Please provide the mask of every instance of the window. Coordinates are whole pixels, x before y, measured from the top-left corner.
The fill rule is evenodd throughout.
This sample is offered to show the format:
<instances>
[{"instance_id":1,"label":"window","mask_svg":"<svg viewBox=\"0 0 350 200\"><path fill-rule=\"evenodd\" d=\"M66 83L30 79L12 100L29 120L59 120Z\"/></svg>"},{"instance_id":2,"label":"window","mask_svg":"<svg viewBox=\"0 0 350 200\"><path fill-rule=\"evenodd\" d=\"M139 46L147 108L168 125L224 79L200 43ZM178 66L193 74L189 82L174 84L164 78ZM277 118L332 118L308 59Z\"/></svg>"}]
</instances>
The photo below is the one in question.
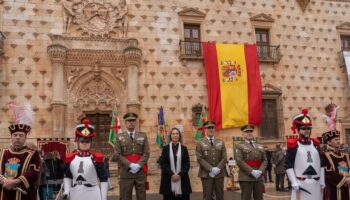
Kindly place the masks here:
<instances>
[{"instance_id":1,"label":"window","mask_svg":"<svg viewBox=\"0 0 350 200\"><path fill-rule=\"evenodd\" d=\"M196 24L184 24L184 51L185 55L200 56L202 55L201 46L200 27L200 25Z\"/></svg>"},{"instance_id":2,"label":"window","mask_svg":"<svg viewBox=\"0 0 350 200\"><path fill-rule=\"evenodd\" d=\"M109 133L111 125L111 119L112 119L110 114L100 113L95 113L91 114L86 114L86 117L90 120L92 125L94 126L96 131L96 135L93 139L92 146L92 151L95 151L103 153L107 156L108 155L112 155L114 151L112 147L108 142L109 137Z\"/></svg>"},{"instance_id":3,"label":"window","mask_svg":"<svg viewBox=\"0 0 350 200\"><path fill-rule=\"evenodd\" d=\"M341 46L342 50L350 50L350 36L341 36Z\"/></svg>"},{"instance_id":4,"label":"window","mask_svg":"<svg viewBox=\"0 0 350 200\"><path fill-rule=\"evenodd\" d=\"M259 58L268 58L272 57L270 55L269 48L270 44L269 37L269 30L267 29L256 29L255 32L258 55Z\"/></svg>"},{"instance_id":5,"label":"window","mask_svg":"<svg viewBox=\"0 0 350 200\"><path fill-rule=\"evenodd\" d=\"M278 124L277 105L277 99L263 99L262 106L264 107L262 108L263 114L262 118L261 131L260 136L264 139L275 139L279 138L278 129L279 131Z\"/></svg>"}]
</instances>

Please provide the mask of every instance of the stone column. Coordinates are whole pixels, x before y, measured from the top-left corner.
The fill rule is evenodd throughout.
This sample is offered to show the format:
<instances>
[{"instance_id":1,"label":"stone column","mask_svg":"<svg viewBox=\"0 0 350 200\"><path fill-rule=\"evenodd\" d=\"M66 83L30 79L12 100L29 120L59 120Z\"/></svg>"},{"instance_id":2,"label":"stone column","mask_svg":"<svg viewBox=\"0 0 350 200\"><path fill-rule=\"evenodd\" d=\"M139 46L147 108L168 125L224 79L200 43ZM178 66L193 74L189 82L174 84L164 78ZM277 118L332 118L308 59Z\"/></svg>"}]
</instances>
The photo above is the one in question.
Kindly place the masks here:
<instances>
[{"instance_id":1,"label":"stone column","mask_svg":"<svg viewBox=\"0 0 350 200\"><path fill-rule=\"evenodd\" d=\"M66 47L58 44L52 44L47 47L47 52L50 58L53 65L53 82L52 91L53 93L51 105L53 109L52 110L52 118L53 122L52 137L60 138L65 137L65 125L66 103L66 94L67 84L66 80L64 76L64 65L66 58Z\"/></svg>"},{"instance_id":2,"label":"stone column","mask_svg":"<svg viewBox=\"0 0 350 200\"><path fill-rule=\"evenodd\" d=\"M142 54L141 50L139 48L131 46L125 49L124 52L125 59L125 63L128 69L127 84L128 99L127 104L127 111L129 112L133 112L139 114L140 112L140 105L138 91L138 67L140 66Z\"/></svg>"}]
</instances>

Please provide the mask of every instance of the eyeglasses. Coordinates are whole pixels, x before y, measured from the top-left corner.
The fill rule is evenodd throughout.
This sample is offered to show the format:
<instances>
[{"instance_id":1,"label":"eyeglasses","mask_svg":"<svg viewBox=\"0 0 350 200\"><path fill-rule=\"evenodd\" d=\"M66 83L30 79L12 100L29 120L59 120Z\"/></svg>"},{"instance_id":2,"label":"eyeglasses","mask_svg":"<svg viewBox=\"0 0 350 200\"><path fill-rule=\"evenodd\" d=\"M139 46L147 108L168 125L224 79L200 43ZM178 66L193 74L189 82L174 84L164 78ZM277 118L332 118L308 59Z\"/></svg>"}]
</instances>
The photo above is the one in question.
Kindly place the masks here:
<instances>
[{"instance_id":1,"label":"eyeglasses","mask_svg":"<svg viewBox=\"0 0 350 200\"><path fill-rule=\"evenodd\" d=\"M309 127L301 127L300 130L311 130L313 128Z\"/></svg>"}]
</instances>

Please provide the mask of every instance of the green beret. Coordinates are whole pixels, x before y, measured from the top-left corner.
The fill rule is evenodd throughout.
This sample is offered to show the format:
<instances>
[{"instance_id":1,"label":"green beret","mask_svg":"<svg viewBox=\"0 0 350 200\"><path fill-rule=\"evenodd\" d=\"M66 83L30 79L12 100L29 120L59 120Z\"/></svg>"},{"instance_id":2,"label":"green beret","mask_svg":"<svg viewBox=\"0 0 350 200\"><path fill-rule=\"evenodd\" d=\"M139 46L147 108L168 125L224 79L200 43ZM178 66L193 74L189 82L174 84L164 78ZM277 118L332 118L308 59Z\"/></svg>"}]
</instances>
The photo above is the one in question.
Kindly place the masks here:
<instances>
[{"instance_id":1,"label":"green beret","mask_svg":"<svg viewBox=\"0 0 350 200\"><path fill-rule=\"evenodd\" d=\"M245 132L250 131L254 131L254 127L255 128L253 125L247 124L248 125L244 125L241 129L241 131Z\"/></svg>"},{"instance_id":2,"label":"green beret","mask_svg":"<svg viewBox=\"0 0 350 200\"><path fill-rule=\"evenodd\" d=\"M207 128L210 127L215 127L215 122L211 120L204 122L203 126Z\"/></svg>"},{"instance_id":3,"label":"green beret","mask_svg":"<svg viewBox=\"0 0 350 200\"><path fill-rule=\"evenodd\" d=\"M136 120L138 117L138 115L134 113L128 113L124 115L123 118L125 121L132 120Z\"/></svg>"}]
</instances>

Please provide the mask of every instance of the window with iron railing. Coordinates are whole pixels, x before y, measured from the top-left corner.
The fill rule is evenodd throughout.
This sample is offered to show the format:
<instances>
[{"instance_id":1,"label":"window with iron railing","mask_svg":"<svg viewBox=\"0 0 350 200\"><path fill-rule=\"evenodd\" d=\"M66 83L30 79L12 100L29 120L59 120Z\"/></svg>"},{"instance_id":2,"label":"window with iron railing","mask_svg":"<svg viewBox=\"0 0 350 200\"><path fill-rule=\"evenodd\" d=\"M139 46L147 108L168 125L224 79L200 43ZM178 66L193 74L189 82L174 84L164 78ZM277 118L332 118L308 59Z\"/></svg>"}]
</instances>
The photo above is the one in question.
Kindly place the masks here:
<instances>
[{"instance_id":1,"label":"window with iron railing","mask_svg":"<svg viewBox=\"0 0 350 200\"><path fill-rule=\"evenodd\" d=\"M200 29L200 25L196 24L184 24L184 41L180 41L180 46L181 56L186 57L201 57L202 55L201 40Z\"/></svg>"},{"instance_id":2,"label":"window with iron railing","mask_svg":"<svg viewBox=\"0 0 350 200\"><path fill-rule=\"evenodd\" d=\"M341 42L341 51L338 52L338 56L339 66L344 67L346 63L345 62L344 56L343 52L346 51L350 51L350 36L346 35L342 35L340 36Z\"/></svg>"},{"instance_id":3,"label":"window with iron railing","mask_svg":"<svg viewBox=\"0 0 350 200\"><path fill-rule=\"evenodd\" d=\"M259 61L272 62L279 62L280 58L280 51L279 46L274 46L270 45L269 34L269 29L256 29L255 32L257 49Z\"/></svg>"}]
</instances>

